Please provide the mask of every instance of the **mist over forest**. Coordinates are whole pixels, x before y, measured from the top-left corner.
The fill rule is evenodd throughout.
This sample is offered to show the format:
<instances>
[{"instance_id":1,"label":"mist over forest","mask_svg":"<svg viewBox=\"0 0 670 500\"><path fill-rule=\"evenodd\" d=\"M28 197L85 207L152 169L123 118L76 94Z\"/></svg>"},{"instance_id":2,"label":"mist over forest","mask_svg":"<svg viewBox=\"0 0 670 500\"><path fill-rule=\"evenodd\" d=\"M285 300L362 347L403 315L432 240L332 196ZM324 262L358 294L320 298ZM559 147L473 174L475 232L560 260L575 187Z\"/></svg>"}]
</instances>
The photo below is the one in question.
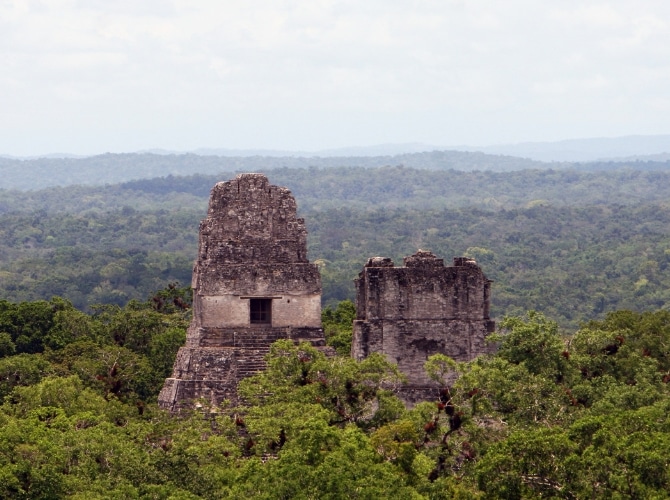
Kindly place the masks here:
<instances>
[{"instance_id":1,"label":"mist over forest","mask_svg":"<svg viewBox=\"0 0 670 500\"><path fill-rule=\"evenodd\" d=\"M0 156L0 189L37 190L55 186L116 184L133 180L147 179L167 176L218 175L224 172L266 172L282 169L376 168L402 166L415 169L440 171L449 170L465 172L477 171L506 172L525 170L555 170L608 171L624 169L641 170L668 170L670 163L662 154L653 156L637 156L621 159L584 162L547 162L499 154L488 154L476 151L455 151L435 150L427 152L418 152L381 156L224 156L192 154L167 154L145 153L108 154L76 158L69 157L20 159Z\"/></svg>"}]
</instances>

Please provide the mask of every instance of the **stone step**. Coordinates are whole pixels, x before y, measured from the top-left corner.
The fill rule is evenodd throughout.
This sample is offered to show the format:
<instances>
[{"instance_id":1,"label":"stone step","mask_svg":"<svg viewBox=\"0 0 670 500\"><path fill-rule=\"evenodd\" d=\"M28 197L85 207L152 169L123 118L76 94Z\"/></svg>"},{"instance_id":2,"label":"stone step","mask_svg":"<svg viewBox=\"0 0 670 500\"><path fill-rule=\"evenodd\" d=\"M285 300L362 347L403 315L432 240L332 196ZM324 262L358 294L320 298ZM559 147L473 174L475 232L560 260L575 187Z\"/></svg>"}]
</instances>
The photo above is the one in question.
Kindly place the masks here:
<instances>
[{"instance_id":1,"label":"stone step","mask_svg":"<svg viewBox=\"0 0 670 500\"><path fill-rule=\"evenodd\" d=\"M248 367L252 366L256 367L256 366L265 368L266 364L264 360L260 359L255 359L239 360L238 362L238 366L241 367Z\"/></svg>"},{"instance_id":2,"label":"stone step","mask_svg":"<svg viewBox=\"0 0 670 500\"><path fill-rule=\"evenodd\" d=\"M243 341L237 340L234 342L234 346L237 347L255 346L262 347L269 349L272 342L268 342L261 340L247 340Z\"/></svg>"},{"instance_id":3,"label":"stone step","mask_svg":"<svg viewBox=\"0 0 670 500\"><path fill-rule=\"evenodd\" d=\"M277 339L271 337L270 338L263 336L246 336L236 335L234 338L238 341L273 341Z\"/></svg>"},{"instance_id":4,"label":"stone step","mask_svg":"<svg viewBox=\"0 0 670 500\"><path fill-rule=\"evenodd\" d=\"M276 339L272 338L268 339L264 337L242 337L236 336L235 339L238 342L255 342L253 341L260 342L273 342L278 339Z\"/></svg>"},{"instance_id":5,"label":"stone step","mask_svg":"<svg viewBox=\"0 0 670 500\"><path fill-rule=\"evenodd\" d=\"M247 329L243 330L239 330L235 331L235 336L253 336L276 337L280 338L290 335L290 331L286 329Z\"/></svg>"},{"instance_id":6,"label":"stone step","mask_svg":"<svg viewBox=\"0 0 670 500\"><path fill-rule=\"evenodd\" d=\"M251 376L255 375L263 371L262 369L257 369L259 370L238 370L238 376L242 378L247 378Z\"/></svg>"},{"instance_id":7,"label":"stone step","mask_svg":"<svg viewBox=\"0 0 670 500\"><path fill-rule=\"evenodd\" d=\"M274 342L274 341L287 338L285 335L274 336L272 335L245 335L237 334L233 337L237 340L259 340L270 341Z\"/></svg>"}]
</instances>

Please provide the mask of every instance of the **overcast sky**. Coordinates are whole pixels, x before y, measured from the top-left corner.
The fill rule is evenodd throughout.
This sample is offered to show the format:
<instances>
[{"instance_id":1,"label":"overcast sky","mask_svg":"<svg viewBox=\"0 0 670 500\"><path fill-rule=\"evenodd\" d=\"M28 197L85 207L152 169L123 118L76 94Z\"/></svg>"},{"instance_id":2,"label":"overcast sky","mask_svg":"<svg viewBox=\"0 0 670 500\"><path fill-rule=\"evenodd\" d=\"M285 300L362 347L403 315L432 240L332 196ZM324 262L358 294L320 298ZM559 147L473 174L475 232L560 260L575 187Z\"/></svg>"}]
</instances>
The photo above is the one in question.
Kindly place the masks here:
<instances>
[{"instance_id":1,"label":"overcast sky","mask_svg":"<svg viewBox=\"0 0 670 500\"><path fill-rule=\"evenodd\" d=\"M317 0L175 0L0 0L0 154L31 155L59 152L90 154L157 148L186 150L200 147L309 150L388 143L420 142L438 145L479 145L589 137L670 133L670 3L666 0L577 1L567 0L373 0L339 1Z\"/></svg>"}]
</instances>

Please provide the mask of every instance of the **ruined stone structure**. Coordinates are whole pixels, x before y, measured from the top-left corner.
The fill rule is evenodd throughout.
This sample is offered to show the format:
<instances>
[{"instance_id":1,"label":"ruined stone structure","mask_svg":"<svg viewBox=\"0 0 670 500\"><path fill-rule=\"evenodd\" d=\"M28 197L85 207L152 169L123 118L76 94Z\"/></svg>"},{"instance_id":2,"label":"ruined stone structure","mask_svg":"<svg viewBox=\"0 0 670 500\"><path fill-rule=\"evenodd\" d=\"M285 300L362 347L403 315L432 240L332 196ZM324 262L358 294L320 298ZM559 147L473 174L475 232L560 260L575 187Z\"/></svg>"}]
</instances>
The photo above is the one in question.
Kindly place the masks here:
<instances>
[{"instance_id":1,"label":"ruined stone structure","mask_svg":"<svg viewBox=\"0 0 670 500\"><path fill-rule=\"evenodd\" d=\"M171 378L167 378L159 397L159 404L164 408L176 411L190 400L204 398L217 405L224 399L236 400L236 387L240 380L264 368L263 359L273 341L283 338L310 342L317 347L326 346L321 325L321 279L317 267L307 260L305 221L296 217L296 201L288 189L271 185L263 174L240 174L233 180L216 184L211 193L207 218L200 223L199 254L193 270L193 320L188 330L186 345L179 350Z\"/></svg>"},{"instance_id":2,"label":"ruined stone structure","mask_svg":"<svg viewBox=\"0 0 670 500\"><path fill-rule=\"evenodd\" d=\"M400 391L401 398L408 404L436 397L435 386L422 367L431 354L443 353L458 361L467 361L494 348L485 343L485 337L494 330L495 324L489 317L490 283L474 260L455 257L453 266L445 267L443 261L430 252L419 250L416 254L404 258L404 267L395 267L392 259L379 257L369 259L355 283L357 294L357 317L354 323L352 356L359 361L374 352L382 353L407 376L408 382Z\"/></svg>"}]
</instances>

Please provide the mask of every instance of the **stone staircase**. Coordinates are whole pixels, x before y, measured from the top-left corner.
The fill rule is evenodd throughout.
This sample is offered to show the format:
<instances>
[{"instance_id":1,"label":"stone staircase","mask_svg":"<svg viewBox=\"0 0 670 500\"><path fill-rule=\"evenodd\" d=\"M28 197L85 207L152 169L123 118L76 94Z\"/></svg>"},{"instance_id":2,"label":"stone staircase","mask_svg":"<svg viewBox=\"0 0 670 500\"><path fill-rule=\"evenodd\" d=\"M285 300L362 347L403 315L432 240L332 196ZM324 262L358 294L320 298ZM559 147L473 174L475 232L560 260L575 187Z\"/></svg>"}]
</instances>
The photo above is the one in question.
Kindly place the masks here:
<instances>
[{"instance_id":1,"label":"stone staircase","mask_svg":"<svg viewBox=\"0 0 670 500\"><path fill-rule=\"evenodd\" d=\"M241 378L245 378L253 375L265 369L266 364L264 359L270 349L270 345L277 340L286 338L290 335L290 331L285 328L255 328L242 331L236 331L234 334L234 347L239 349L237 361L238 373Z\"/></svg>"},{"instance_id":2,"label":"stone staircase","mask_svg":"<svg viewBox=\"0 0 670 500\"><path fill-rule=\"evenodd\" d=\"M264 360L264 355L253 354L242 359L238 359L238 367L237 371L240 378L246 378L266 369L266 364Z\"/></svg>"},{"instance_id":3,"label":"stone staircase","mask_svg":"<svg viewBox=\"0 0 670 500\"><path fill-rule=\"evenodd\" d=\"M233 335L233 345L236 349L238 353L237 358L237 370L240 378L245 378L253 375L265 369L266 365L264 358L268 354L271 344L280 339L285 339L298 340L292 337L297 336L309 341L316 347L321 349L329 355L332 349L324 347L325 343L321 337L317 337L313 340L304 338L305 332L309 333L312 329L271 328L263 327L240 330L236 330Z\"/></svg>"}]
</instances>

